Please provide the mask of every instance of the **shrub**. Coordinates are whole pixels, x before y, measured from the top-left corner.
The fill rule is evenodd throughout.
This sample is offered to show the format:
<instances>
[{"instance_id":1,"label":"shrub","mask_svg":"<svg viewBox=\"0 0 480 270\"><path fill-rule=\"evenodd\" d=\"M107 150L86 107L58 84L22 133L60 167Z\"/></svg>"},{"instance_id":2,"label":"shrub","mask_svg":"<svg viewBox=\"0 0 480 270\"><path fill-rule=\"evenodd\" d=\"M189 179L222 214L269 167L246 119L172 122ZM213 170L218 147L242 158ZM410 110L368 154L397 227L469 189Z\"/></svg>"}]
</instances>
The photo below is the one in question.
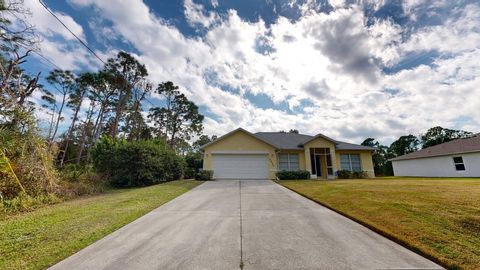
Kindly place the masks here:
<instances>
[{"instance_id":1,"label":"shrub","mask_svg":"<svg viewBox=\"0 0 480 270\"><path fill-rule=\"evenodd\" d=\"M4 118L0 117L0 196L5 200L10 200L21 195L35 197L57 192L58 186L58 176L53 163L56 144L49 144L40 134L33 116L30 112L20 111L15 111L17 121L9 122L8 117Z\"/></svg>"},{"instance_id":2,"label":"shrub","mask_svg":"<svg viewBox=\"0 0 480 270\"><path fill-rule=\"evenodd\" d=\"M277 178L281 180L289 180L306 179L310 179L310 172L308 171L303 170L293 171L287 171L283 170L276 173Z\"/></svg>"},{"instance_id":3,"label":"shrub","mask_svg":"<svg viewBox=\"0 0 480 270\"><path fill-rule=\"evenodd\" d=\"M103 174L108 178L111 185L117 187L128 187L145 186L172 180L180 179L183 174L185 164L183 160L170 148L162 141L144 141L128 142L124 140L113 140L109 138L102 138L93 150L92 153L93 164L96 171Z\"/></svg>"},{"instance_id":4,"label":"shrub","mask_svg":"<svg viewBox=\"0 0 480 270\"><path fill-rule=\"evenodd\" d=\"M352 179L367 178L368 176L367 172L363 171L355 172L357 171L342 170L338 170L337 173L338 178L343 179Z\"/></svg>"},{"instance_id":5,"label":"shrub","mask_svg":"<svg viewBox=\"0 0 480 270\"><path fill-rule=\"evenodd\" d=\"M351 174L351 171L347 170L338 170L337 173L338 178L343 179L349 179Z\"/></svg>"},{"instance_id":6,"label":"shrub","mask_svg":"<svg viewBox=\"0 0 480 270\"><path fill-rule=\"evenodd\" d=\"M198 180L212 180L214 172L213 170L202 170L197 173L195 179Z\"/></svg>"},{"instance_id":7,"label":"shrub","mask_svg":"<svg viewBox=\"0 0 480 270\"><path fill-rule=\"evenodd\" d=\"M19 212L17 211L31 210L45 204L54 204L62 200L52 193L47 194L43 194L35 196L31 196L25 193L21 193L13 199L0 199L2 209L4 213Z\"/></svg>"},{"instance_id":8,"label":"shrub","mask_svg":"<svg viewBox=\"0 0 480 270\"><path fill-rule=\"evenodd\" d=\"M196 174L195 169L190 167L186 167L188 168L185 168L184 177L184 179L191 179L195 178Z\"/></svg>"}]
</instances>

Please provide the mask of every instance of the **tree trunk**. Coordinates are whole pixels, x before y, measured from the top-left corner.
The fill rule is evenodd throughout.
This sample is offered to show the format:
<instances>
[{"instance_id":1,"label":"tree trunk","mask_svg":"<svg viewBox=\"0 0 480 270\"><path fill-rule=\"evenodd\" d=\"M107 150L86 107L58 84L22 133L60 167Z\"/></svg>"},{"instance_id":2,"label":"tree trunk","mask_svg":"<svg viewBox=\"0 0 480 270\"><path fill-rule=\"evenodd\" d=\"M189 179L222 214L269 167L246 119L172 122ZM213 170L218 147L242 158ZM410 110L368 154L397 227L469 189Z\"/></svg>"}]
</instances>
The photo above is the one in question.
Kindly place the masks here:
<instances>
[{"instance_id":1,"label":"tree trunk","mask_svg":"<svg viewBox=\"0 0 480 270\"><path fill-rule=\"evenodd\" d=\"M50 139L51 137L51 132L52 134L54 120L55 114L55 106L53 106L52 109L52 116L50 122L48 134L47 138Z\"/></svg>"},{"instance_id":2,"label":"tree trunk","mask_svg":"<svg viewBox=\"0 0 480 270\"><path fill-rule=\"evenodd\" d=\"M67 134L65 146L62 157L60 161L60 167L63 167L64 160L67 152L73 131L76 121L78 117L78 114L81 108L81 103L82 105L83 97L79 102L75 110L71 125Z\"/></svg>"},{"instance_id":3,"label":"tree trunk","mask_svg":"<svg viewBox=\"0 0 480 270\"><path fill-rule=\"evenodd\" d=\"M64 92L61 105L59 110L57 119L53 135L52 134L51 142L53 142L55 138L56 134L58 130L59 123L61 119L62 112L65 104L67 94L68 93Z\"/></svg>"},{"instance_id":4,"label":"tree trunk","mask_svg":"<svg viewBox=\"0 0 480 270\"><path fill-rule=\"evenodd\" d=\"M82 133L82 135L80 141L79 149L76 160L76 164L79 165L81 161L83 150L85 146L87 134L87 130L89 125L91 122L91 118L93 114L93 110L94 104L91 104L89 111L87 113L87 121Z\"/></svg>"},{"instance_id":5,"label":"tree trunk","mask_svg":"<svg viewBox=\"0 0 480 270\"><path fill-rule=\"evenodd\" d=\"M102 127L104 112L106 106L103 102L101 105L101 107L99 113L96 119L93 131L93 143L95 144L98 139L100 131Z\"/></svg>"}]
</instances>

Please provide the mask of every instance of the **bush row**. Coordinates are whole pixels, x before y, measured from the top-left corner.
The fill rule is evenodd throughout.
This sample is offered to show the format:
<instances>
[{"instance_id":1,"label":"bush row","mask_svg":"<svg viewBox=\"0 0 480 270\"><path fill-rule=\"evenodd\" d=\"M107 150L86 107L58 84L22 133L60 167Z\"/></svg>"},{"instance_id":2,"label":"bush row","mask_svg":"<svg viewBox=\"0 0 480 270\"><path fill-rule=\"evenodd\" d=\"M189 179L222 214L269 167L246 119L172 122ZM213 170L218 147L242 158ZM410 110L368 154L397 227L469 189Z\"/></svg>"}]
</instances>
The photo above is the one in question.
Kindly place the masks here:
<instances>
[{"instance_id":1,"label":"bush row","mask_svg":"<svg viewBox=\"0 0 480 270\"><path fill-rule=\"evenodd\" d=\"M367 172L365 171L360 171L358 172L346 170L338 170L337 173L338 178L343 179L352 179L367 178L368 176Z\"/></svg>"},{"instance_id":2,"label":"bush row","mask_svg":"<svg viewBox=\"0 0 480 270\"><path fill-rule=\"evenodd\" d=\"M287 180L306 179L310 179L310 172L305 170L291 171L287 171L283 170L276 173L277 178L281 180Z\"/></svg>"},{"instance_id":3,"label":"bush row","mask_svg":"<svg viewBox=\"0 0 480 270\"><path fill-rule=\"evenodd\" d=\"M212 170L202 170L198 172L195 177L196 180L211 180L213 179L213 175L214 171Z\"/></svg>"},{"instance_id":4,"label":"bush row","mask_svg":"<svg viewBox=\"0 0 480 270\"><path fill-rule=\"evenodd\" d=\"M179 156L161 140L128 142L124 140L114 140L105 136L97 144L92 152L93 165L97 172L101 173L107 176L111 185L117 187L132 187L145 186L178 179L182 177L184 171L185 163L183 159Z\"/></svg>"}]
</instances>

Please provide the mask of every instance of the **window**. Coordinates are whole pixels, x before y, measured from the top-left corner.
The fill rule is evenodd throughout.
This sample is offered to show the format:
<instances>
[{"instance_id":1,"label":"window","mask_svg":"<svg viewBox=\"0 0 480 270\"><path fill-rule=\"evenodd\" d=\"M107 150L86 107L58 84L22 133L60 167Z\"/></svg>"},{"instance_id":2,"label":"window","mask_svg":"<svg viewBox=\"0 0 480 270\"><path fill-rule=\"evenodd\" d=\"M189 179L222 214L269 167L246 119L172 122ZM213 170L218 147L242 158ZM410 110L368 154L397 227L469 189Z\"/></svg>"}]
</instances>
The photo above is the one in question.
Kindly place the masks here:
<instances>
[{"instance_id":1,"label":"window","mask_svg":"<svg viewBox=\"0 0 480 270\"><path fill-rule=\"evenodd\" d=\"M453 159L456 171L465 171L465 166L463 160L464 159L460 156L461 157L453 157Z\"/></svg>"},{"instance_id":2,"label":"window","mask_svg":"<svg viewBox=\"0 0 480 270\"><path fill-rule=\"evenodd\" d=\"M358 172L362 170L361 168L360 155L358 154L341 154L340 157L341 169L344 170L353 171Z\"/></svg>"},{"instance_id":3,"label":"window","mask_svg":"<svg viewBox=\"0 0 480 270\"><path fill-rule=\"evenodd\" d=\"M299 155L297 154L279 154L279 170L295 171L299 170Z\"/></svg>"}]
</instances>

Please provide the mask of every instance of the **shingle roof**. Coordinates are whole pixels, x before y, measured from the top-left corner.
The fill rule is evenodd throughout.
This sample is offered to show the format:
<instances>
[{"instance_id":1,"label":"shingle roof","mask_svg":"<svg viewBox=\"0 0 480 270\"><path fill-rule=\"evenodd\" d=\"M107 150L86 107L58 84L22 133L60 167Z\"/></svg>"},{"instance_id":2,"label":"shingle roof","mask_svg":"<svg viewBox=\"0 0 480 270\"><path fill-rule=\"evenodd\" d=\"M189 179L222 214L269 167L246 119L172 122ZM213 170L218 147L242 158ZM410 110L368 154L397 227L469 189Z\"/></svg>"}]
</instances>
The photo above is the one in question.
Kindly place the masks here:
<instances>
[{"instance_id":1,"label":"shingle roof","mask_svg":"<svg viewBox=\"0 0 480 270\"><path fill-rule=\"evenodd\" d=\"M375 148L373 147L366 146L354 144L349 143L345 142L337 141L336 149L339 150L375 150Z\"/></svg>"},{"instance_id":2,"label":"shingle roof","mask_svg":"<svg viewBox=\"0 0 480 270\"><path fill-rule=\"evenodd\" d=\"M312 138L312 136L294 133L278 132L259 132L252 135L275 146L279 149L304 149L300 145L304 142Z\"/></svg>"},{"instance_id":3,"label":"shingle roof","mask_svg":"<svg viewBox=\"0 0 480 270\"><path fill-rule=\"evenodd\" d=\"M308 135L294 133L278 132L259 132L252 134L256 137L274 146L279 149L294 150L299 149L303 149L303 144L308 141L316 137ZM359 145L338 141L332 140L336 145L336 149L341 150L374 150L374 148L366 146Z\"/></svg>"},{"instance_id":4,"label":"shingle roof","mask_svg":"<svg viewBox=\"0 0 480 270\"><path fill-rule=\"evenodd\" d=\"M448 142L430 147L411 153L404 155L391 159L392 161L431 157L465 153L472 152L480 152L480 133L479 133L467 138L458 139Z\"/></svg>"}]
</instances>

